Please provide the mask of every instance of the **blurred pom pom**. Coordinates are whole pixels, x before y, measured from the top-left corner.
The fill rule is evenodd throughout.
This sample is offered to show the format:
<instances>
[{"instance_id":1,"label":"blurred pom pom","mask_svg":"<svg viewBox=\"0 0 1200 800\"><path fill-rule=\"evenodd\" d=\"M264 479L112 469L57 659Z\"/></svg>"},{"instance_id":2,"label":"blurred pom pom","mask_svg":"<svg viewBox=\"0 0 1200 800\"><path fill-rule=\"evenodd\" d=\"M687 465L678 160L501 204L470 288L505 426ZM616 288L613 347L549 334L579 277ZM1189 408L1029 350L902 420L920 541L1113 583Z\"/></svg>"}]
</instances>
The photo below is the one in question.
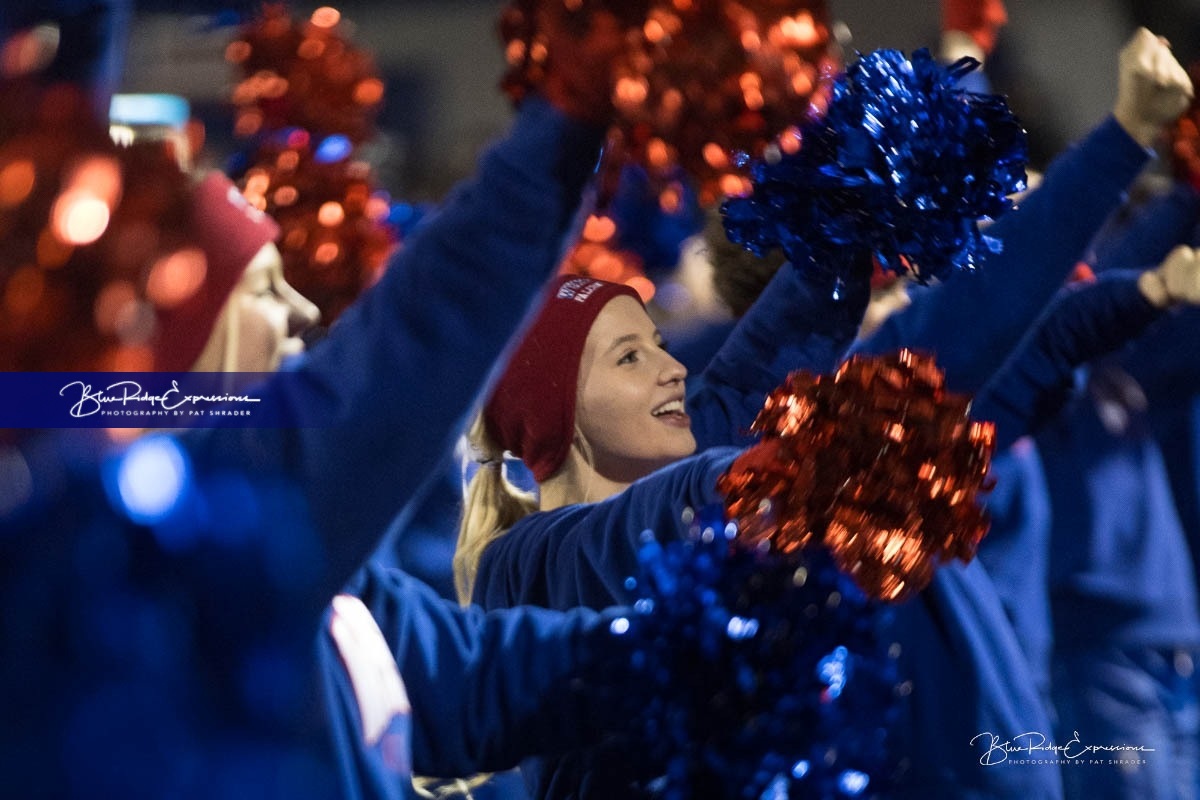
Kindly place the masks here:
<instances>
[{"instance_id":1,"label":"blurred pom pom","mask_svg":"<svg viewBox=\"0 0 1200 800\"><path fill-rule=\"evenodd\" d=\"M985 55L991 54L995 48L1000 29L1008 23L1008 15L1003 0L941 0L942 32L957 31L969 34Z\"/></svg>"},{"instance_id":2,"label":"blurred pom pom","mask_svg":"<svg viewBox=\"0 0 1200 800\"><path fill-rule=\"evenodd\" d=\"M640 688L623 699L631 713L638 759L649 759L660 772L655 796L671 798L722 797L736 798L785 797L840 798L847 774L876 793L885 791L894 765L889 763L889 731L896 718L897 665L878 636L890 610L867 599L822 552L785 555L735 546L736 528L725 524L719 507L697 515L689 539L661 544L651 539L640 551L641 578L637 581L635 613L614 626L608 652L636 666L642 677L629 683Z\"/></svg>"},{"instance_id":3,"label":"blurred pom pom","mask_svg":"<svg viewBox=\"0 0 1200 800\"><path fill-rule=\"evenodd\" d=\"M1195 190L1200 191L1200 102L1194 99L1189 108L1169 129L1170 159L1171 166L1176 179L1191 186ZM1193 83L1200 81L1200 62L1190 64L1188 71Z\"/></svg>"},{"instance_id":4,"label":"blurred pom pom","mask_svg":"<svg viewBox=\"0 0 1200 800\"><path fill-rule=\"evenodd\" d=\"M747 175L738 162L738 153L756 157L791 143L789 129L808 113L823 108L830 77L840 64L829 54L830 29L827 5L819 0L755 0L734 3L727 0L660 0L652 5L636 45L618 65L614 92L619 146L626 151L623 158L639 164L658 180L667 179L673 169L681 169L697 182L701 205L712 205L724 196L745 192Z\"/></svg>"},{"instance_id":5,"label":"blurred pom pom","mask_svg":"<svg viewBox=\"0 0 1200 800\"><path fill-rule=\"evenodd\" d=\"M748 183L737 154L762 155L773 146L790 146L791 139L780 139L805 113L823 107L829 75L839 66L829 51L830 34L829 15L824 0L643 0L639 2L605 2L601 0L523 0L511 3L502 16L501 32L510 68L502 87L516 101L534 88L544 91L573 63L554 63L554 28L585 28L590 14L609 12L623 33L623 46L606 70L576 85L593 88L597 79L604 79L617 115L602 169L602 201L608 196L624 164L634 163L646 170L657 189L675 180L680 169L697 183L700 204L709 206L724 196L745 192Z\"/></svg>"},{"instance_id":6,"label":"blurred pom pom","mask_svg":"<svg viewBox=\"0 0 1200 800\"><path fill-rule=\"evenodd\" d=\"M233 101L236 107L235 134L247 138L288 126L302 127L319 135L342 134L359 144L374 135L374 123L383 99L384 88L370 54L353 46L342 34L339 13L331 7L318 8L307 21L294 21L284 5L269 2L226 48L226 60L237 67L242 76L233 90Z\"/></svg>"},{"instance_id":7,"label":"blurred pom pom","mask_svg":"<svg viewBox=\"0 0 1200 800\"><path fill-rule=\"evenodd\" d=\"M590 241L585 238L577 243L567 254L559 268L560 274L575 274L627 285L637 291L643 302L649 302L656 294L656 286L646 275L639 255L627 250L615 249L606 243Z\"/></svg>"},{"instance_id":8,"label":"blurred pom pom","mask_svg":"<svg viewBox=\"0 0 1200 800\"><path fill-rule=\"evenodd\" d=\"M545 87L551 73L559 69L572 69L572 63L557 64L551 45L560 35L582 40L592 27L594 14L600 13L611 14L621 30L627 33L636 31L643 25L652 0L511 0L501 13L498 29L508 67L500 82L501 89L514 103L518 103L529 93ZM596 76L608 86L608 76Z\"/></svg>"},{"instance_id":9,"label":"blurred pom pom","mask_svg":"<svg viewBox=\"0 0 1200 800\"><path fill-rule=\"evenodd\" d=\"M978 219L996 217L1012 207L1007 195L1025 188L1026 135L1001 96L966 93L954 87L960 77L978 66L971 58L943 68L923 49L909 59L895 50L880 50L860 58L836 81L825 117L807 122L795 133L801 146L753 164L751 194L726 201L723 210L728 237L760 255L780 246L793 264L839 277L850 275L873 257L885 270L910 273L918 282L945 278L954 271L974 268L982 253L999 249L999 243L979 232Z\"/></svg>"},{"instance_id":10,"label":"blurred pom pom","mask_svg":"<svg viewBox=\"0 0 1200 800\"><path fill-rule=\"evenodd\" d=\"M321 7L307 20L295 21L283 5L268 4L226 49L226 58L240 68L244 77L233 89L232 99L237 107L234 132L252 142L249 151L236 156L239 185L249 202L275 219L281 227L279 245L286 281L320 309L322 325L329 326L366 289L378 279L399 238L387 194L377 189L372 167L361 159L362 146L375 135L374 123L385 89L369 55L349 42L337 10Z\"/></svg>"},{"instance_id":11,"label":"blurred pom pom","mask_svg":"<svg viewBox=\"0 0 1200 800\"><path fill-rule=\"evenodd\" d=\"M249 202L275 219L280 227L279 247L286 281L320 309L322 323L328 327L366 289L377 281L400 237L390 222L391 204L386 195L376 189L371 166L338 149L339 158L330 157L329 137L315 146L307 132L300 129L283 129L262 144L253 155L254 164L241 178L238 185Z\"/></svg>"},{"instance_id":12,"label":"blurred pom pom","mask_svg":"<svg viewBox=\"0 0 1200 800\"><path fill-rule=\"evenodd\" d=\"M0 166L0 371L153 370L164 336L164 317L199 300L215 279L188 230L193 207L191 184L169 152L158 143L116 147L81 87L68 84L41 86L30 79L0 79Z\"/></svg>"},{"instance_id":13,"label":"blurred pom pom","mask_svg":"<svg viewBox=\"0 0 1200 800\"><path fill-rule=\"evenodd\" d=\"M741 455L718 484L731 519L739 520L747 543L767 542L784 554L822 544L836 562L871 598L900 602L927 587L937 566L955 559L970 562L989 524L975 498L989 488L986 477L994 440L994 426L969 419L967 398L946 392L943 375L930 357L903 350L894 355L876 358L854 357L830 377L795 373L769 396L753 427L764 439Z\"/></svg>"}]
</instances>

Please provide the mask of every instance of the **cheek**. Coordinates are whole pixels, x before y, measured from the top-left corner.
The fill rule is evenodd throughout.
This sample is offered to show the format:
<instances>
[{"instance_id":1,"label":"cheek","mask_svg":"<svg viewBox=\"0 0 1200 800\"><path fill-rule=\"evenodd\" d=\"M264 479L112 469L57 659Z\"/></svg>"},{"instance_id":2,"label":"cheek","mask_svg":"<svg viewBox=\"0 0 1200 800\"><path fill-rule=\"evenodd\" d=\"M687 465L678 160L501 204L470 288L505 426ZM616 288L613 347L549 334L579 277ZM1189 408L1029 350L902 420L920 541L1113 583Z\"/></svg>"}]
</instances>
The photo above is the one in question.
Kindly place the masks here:
<instances>
[{"instance_id":1,"label":"cheek","mask_svg":"<svg viewBox=\"0 0 1200 800\"><path fill-rule=\"evenodd\" d=\"M596 389L582 392L577 402L576 423L587 439L593 443L610 442L620 442L630 436L638 417L638 411L642 406L627 388L617 385L608 385L605 390Z\"/></svg>"},{"instance_id":2,"label":"cheek","mask_svg":"<svg viewBox=\"0 0 1200 800\"><path fill-rule=\"evenodd\" d=\"M241 370L258 372L273 371L277 366L277 356L280 343L284 337L281 333L274 314L260 302L251 300L242 303L237 324L238 329L237 344L237 362Z\"/></svg>"}]
</instances>

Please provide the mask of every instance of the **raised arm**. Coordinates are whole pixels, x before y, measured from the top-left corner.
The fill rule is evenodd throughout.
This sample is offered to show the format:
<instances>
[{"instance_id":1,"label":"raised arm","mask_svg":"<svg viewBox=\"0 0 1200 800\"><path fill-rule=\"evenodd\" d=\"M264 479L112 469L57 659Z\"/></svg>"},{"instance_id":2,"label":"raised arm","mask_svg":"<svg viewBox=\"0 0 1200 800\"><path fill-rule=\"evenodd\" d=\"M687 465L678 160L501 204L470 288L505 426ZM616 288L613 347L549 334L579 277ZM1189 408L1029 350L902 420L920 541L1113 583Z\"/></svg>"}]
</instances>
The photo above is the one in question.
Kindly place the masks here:
<instances>
[{"instance_id":1,"label":"raised arm","mask_svg":"<svg viewBox=\"0 0 1200 800\"><path fill-rule=\"evenodd\" d=\"M716 448L673 464L638 481L621 493L599 503L566 507L525 517L485 549L477 573L472 599L487 609L526 604L563 609L585 606L599 608L632 601L634 595L625 580L638 574L637 554L645 532L663 539L682 535L686 528L681 516L686 508L700 508L721 500L715 489L719 475L726 470L738 451L732 449Z\"/></svg>"},{"instance_id":2,"label":"raised arm","mask_svg":"<svg viewBox=\"0 0 1200 800\"><path fill-rule=\"evenodd\" d=\"M699 450L721 445L747 445L753 440L745 435L769 392L783 382L789 372L803 369L819 374L830 372L841 360L854 339L869 297L866 270L857 284L845 286L836 295L832 284L785 263L741 319L709 364L694 382L689 382L688 410Z\"/></svg>"},{"instance_id":3,"label":"raised arm","mask_svg":"<svg viewBox=\"0 0 1200 800\"><path fill-rule=\"evenodd\" d=\"M1120 54L1117 97L1112 116L1052 163L1041 186L1024 199L1018 208L995 223L988 233L1003 242L1003 251L987 256L977 270L936 286L912 289L913 306L887 320L872 336L854 345L855 352L879 354L905 347L935 351L952 390L977 392L1000 365L1063 282L1107 217L1123 202L1125 190L1152 155L1148 149L1163 126L1183 112L1192 93L1191 83L1164 43L1141 28Z\"/></svg>"},{"instance_id":4,"label":"raised arm","mask_svg":"<svg viewBox=\"0 0 1200 800\"><path fill-rule=\"evenodd\" d=\"M1144 272L1112 272L1102 276L1097 282L1068 290L1050 306L1005 365L981 391L972 406L973 417L994 421L997 426L997 449L1005 449L1019 437L1034 431L1040 422L1054 416L1073 383L1073 371L1087 361L1113 351L1138 336L1170 306L1200 302L1200 257L1191 247L1177 247L1158 268Z\"/></svg>"},{"instance_id":5,"label":"raised arm","mask_svg":"<svg viewBox=\"0 0 1200 800\"><path fill-rule=\"evenodd\" d=\"M489 368L524 315L531 298L557 262L560 245L596 159L604 129L575 122L533 96L524 103L510 134L483 157L476 177L459 186L445 205L414 234L388 267L380 283L339 319L327 338L304 357L293 371L276 375L258 390L264 408L278 415L278 430L196 430L186 438L197 461L285 476L299 484L326 548L326 569L311 593L314 611L332 596L448 447L453 430L479 390Z\"/></svg>"}]
</instances>

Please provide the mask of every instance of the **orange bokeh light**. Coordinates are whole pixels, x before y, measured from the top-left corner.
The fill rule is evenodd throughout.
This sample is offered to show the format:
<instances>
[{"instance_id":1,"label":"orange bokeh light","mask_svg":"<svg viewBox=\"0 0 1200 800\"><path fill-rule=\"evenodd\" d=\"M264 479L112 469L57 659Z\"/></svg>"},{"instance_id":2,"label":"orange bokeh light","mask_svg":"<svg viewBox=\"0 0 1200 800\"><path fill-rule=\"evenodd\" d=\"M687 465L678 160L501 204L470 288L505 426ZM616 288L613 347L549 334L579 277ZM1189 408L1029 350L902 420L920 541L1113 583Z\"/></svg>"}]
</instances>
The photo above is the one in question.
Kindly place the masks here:
<instances>
[{"instance_id":1,"label":"orange bokeh light","mask_svg":"<svg viewBox=\"0 0 1200 800\"><path fill-rule=\"evenodd\" d=\"M149 299L161 308L172 308L191 298L205 281L207 270L207 262L204 253L196 248L186 248L171 253L157 261L152 267L147 281L146 292Z\"/></svg>"}]
</instances>

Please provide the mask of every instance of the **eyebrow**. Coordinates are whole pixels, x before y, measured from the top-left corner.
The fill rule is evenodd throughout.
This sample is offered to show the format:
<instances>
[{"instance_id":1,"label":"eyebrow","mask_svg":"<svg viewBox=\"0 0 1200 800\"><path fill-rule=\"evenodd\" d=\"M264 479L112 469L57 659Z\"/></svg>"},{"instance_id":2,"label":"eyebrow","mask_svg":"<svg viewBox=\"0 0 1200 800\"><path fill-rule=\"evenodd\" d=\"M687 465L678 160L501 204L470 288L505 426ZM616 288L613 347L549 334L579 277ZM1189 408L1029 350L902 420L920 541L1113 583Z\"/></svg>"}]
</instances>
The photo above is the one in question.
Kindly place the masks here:
<instances>
[{"instance_id":1,"label":"eyebrow","mask_svg":"<svg viewBox=\"0 0 1200 800\"><path fill-rule=\"evenodd\" d=\"M606 352L610 352L624 344L640 340L641 336L639 333L631 333L619 337L614 340ZM655 329L652 339L656 344L660 344L663 340L660 330Z\"/></svg>"}]
</instances>

